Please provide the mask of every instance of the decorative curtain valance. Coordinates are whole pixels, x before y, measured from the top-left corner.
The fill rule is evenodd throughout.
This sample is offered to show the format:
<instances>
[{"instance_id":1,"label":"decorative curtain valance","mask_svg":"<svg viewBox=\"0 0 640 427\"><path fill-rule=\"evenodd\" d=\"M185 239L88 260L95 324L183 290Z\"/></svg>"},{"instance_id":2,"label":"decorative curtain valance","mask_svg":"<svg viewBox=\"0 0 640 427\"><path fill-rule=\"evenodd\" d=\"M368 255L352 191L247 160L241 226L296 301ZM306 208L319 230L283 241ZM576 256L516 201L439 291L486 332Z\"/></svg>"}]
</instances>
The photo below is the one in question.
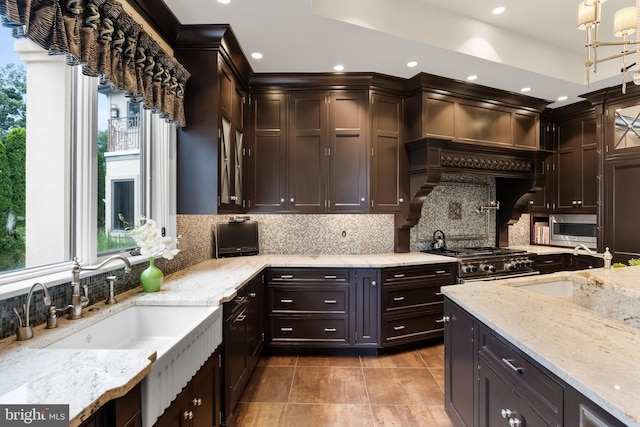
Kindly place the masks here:
<instances>
[{"instance_id":1,"label":"decorative curtain valance","mask_svg":"<svg viewBox=\"0 0 640 427\"><path fill-rule=\"evenodd\" d=\"M154 109L179 126L185 126L185 120L183 99L185 86L190 74L176 59L166 53L152 36L124 10L117 0L0 0L0 13L3 25L16 27L13 36L25 36L53 54L67 54L69 65L82 64L84 75L103 76L130 96L144 103L146 107Z\"/></svg>"}]
</instances>

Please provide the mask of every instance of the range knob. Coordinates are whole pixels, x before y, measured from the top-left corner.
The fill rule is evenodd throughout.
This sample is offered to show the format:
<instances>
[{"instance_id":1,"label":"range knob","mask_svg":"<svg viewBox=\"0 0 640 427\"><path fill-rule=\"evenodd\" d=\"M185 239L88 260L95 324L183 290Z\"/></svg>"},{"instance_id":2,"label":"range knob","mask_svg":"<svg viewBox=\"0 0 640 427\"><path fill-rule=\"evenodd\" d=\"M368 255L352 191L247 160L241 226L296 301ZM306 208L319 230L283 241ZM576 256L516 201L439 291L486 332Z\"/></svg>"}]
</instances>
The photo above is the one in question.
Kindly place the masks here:
<instances>
[{"instance_id":1,"label":"range knob","mask_svg":"<svg viewBox=\"0 0 640 427\"><path fill-rule=\"evenodd\" d=\"M495 266L492 264L486 263L482 263L480 266L480 270L484 272L495 272L496 270Z\"/></svg>"},{"instance_id":2,"label":"range knob","mask_svg":"<svg viewBox=\"0 0 640 427\"><path fill-rule=\"evenodd\" d=\"M472 264L466 264L462 266L462 269L463 273L472 273L476 271L477 271L477 266Z\"/></svg>"},{"instance_id":3,"label":"range knob","mask_svg":"<svg viewBox=\"0 0 640 427\"><path fill-rule=\"evenodd\" d=\"M534 261L528 258L526 258L526 266L530 268L534 266Z\"/></svg>"},{"instance_id":4,"label":"range knob","mask_svg":"<svg viewBox=\"0 0 640 427\"><path fill-rule=\"evenodd\" d=\"M516 266L514 262L506 262L504 265L504 269L507 271L512 271L516 269Z\"/></svg>"}]
</instances>

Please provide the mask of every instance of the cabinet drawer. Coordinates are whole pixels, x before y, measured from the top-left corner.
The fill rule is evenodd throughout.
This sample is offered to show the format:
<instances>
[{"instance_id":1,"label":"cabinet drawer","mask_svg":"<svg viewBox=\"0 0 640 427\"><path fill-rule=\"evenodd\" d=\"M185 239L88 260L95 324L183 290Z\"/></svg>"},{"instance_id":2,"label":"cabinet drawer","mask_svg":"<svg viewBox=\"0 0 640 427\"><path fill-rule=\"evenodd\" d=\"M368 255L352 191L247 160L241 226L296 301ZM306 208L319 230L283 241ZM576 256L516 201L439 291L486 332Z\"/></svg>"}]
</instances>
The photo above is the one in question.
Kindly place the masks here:
<instances>
[{"instance_id":1,"label":"cabinet drawer","mask_svg":"<svg viewBox=\"0 0 640 427\"><path fill-rule=\"evenodd\" d=\"M393 311L404 308L424 307L433 304L441 304L443 301L443 297L440 291L440 286L427 286L413 284L415 285L389 286L384 287L383 292L383 300L385 312Z\"/></svg>"},{"instance_id":2,"label":"cabinet drawer","mask_svg":"<svg viewBox=\"0 0 640 427\"><path fill-rule=\"evenodd\" d=\"M315 342L348 343L348 318L324 318L320 317L308 318L281 317L279 316L270 318L271 324L272 342L289 342L293 341L310 343Z\"/></svg>"},{"instance_id":3,"label":"cabinet drawer","mask_svg":"<svg viewBox=\"0 0 640 427\"><path fill-rule=\"evenodd\" d=\"M270 309L272 313L288 313L292 312L309 313L323 313L346 314L348 310L348 289L328 290L307 287L303 286L296 287L271 285L269 288L270 304Z\"/></svg>"},{"instance_id":4,"label":"cabinet drawer","mask_svg":"<svg viewBox=\"0 0 640 427\"><path fill-rule=\"evenodd\" d=\"M479 330L480 347L480 355L490 362L494 369L513 382L516 388L536 411L551 424L562 421L563 399L564 390L562 385L554 380L551 376L538 367L524 355L501 340L483 325Z\"/></svg>"},{"instance_id":5,"label":"cabinet drawer","mask_svg":"<svg viewBox=\"0 0 640 427\"><path fill-rule=\"evenodd\" d=\"M331 283L348 283L349 277L349 270L341 269L307 268L273 268L268 271L267 278L268 283L316 283L320 282Z\"/></svg>"},{"instance_id":6,"label":"cabinet drawer","mask_svg":"<svg viewBox=\"0 0 640 427\"><path fill-rule=\"evenodd\" d=\"M540 255L535 258L535 264L534 268L544 274L552 273L566 269L565 256L564 254L557 254L552 255Z\"/></svg>"},{"instance_id":7,"label":"cabinet drawer","mask_svg":"<svg viewBox=\"0 0 640 427\"><path fill-rule=\"evenodd\" d=\"M455 284L456 263L448 263L446 264L440 264L392 268L387 268L382 270L382 280L383 286L390 286L401 283L405 284L414 283L418 284L441 285Z\"/></svg>"},{"instance_id":8,"label":"cabinet drawer","mask_svg":"<svg viewBox=\"0 0 640 427\"><path fill-rule=\"evenodd\" d=\"M443 305L441 305L439 310L431 310L427 312L415 312L393 313L393 315L385 315L383 322L383 340L387 343L406 340L415 341L416 339L439 336L443 334L444 327L442 322L443 312Z\"/></svg>"}]
</instances>

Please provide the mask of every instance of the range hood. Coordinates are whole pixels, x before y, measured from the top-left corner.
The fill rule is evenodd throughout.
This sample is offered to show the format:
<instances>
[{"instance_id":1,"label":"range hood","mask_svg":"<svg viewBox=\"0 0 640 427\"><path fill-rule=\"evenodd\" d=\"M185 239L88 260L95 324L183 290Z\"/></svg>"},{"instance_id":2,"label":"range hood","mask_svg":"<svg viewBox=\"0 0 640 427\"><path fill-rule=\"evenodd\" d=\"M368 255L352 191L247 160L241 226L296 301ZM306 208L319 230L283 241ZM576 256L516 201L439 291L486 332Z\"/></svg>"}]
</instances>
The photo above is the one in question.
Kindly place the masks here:
<instances>
[{"instance_id":1,"label":"range hood","mask_svg":"<svg viewBox=\"0 0 640 427\"><path fill-rule=\"evenodd\" d=\"M553 152L545 150L527 150L488 145L483 145L428 138L424 138L406 143L409 163L409 205L401 215L396 215L396 252L408 252L410 229L418 223L425 199L440 182L443 173L458 173L489 175L496 178L496 196L501 205L497 215L497 227L498 245L502 246L507 245L508 234L507 225L517 222L536 192L542 189L544 182L543 160Z\"/></svg>"}]
</instances>

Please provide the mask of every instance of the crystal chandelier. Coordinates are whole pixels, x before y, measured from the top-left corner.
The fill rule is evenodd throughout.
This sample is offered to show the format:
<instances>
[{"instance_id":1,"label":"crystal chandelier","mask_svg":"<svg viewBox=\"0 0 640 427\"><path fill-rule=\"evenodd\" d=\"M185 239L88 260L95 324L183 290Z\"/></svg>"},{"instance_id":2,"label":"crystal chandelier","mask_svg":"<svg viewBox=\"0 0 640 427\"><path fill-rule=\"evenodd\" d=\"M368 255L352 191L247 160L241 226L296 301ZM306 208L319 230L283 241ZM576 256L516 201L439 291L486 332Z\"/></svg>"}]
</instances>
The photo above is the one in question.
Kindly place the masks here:
<instances>
[{"instance_id":1,"label":"crystal chandelier","mask_svg":"<svg viewBox=\"0 0 640 427\"><path fill-rule=\"evenodd\" d=\"M640 0L636 0L636 6L625 7L617 11L614 15L614 36L621 37L622 41L603 42L599 38L599 26L601 22L601 5L607 0L582 0L578 8L578 29L586 31L586 60L585 64L588 84L591 68L597 73L597 64L613 59L622 58L622 93L626 93L626 72L635 65L636 69L633 75L633 80L636 85L640 85L640 33L640 20L638 16L640 12ZM602 46L622 46L622 52L602 58L598 58L598 49ZM635 64L627 65L627 56L635 53ZM635 40L628 39L633 33L637 33Z\"/></svg>"}]
</instances>

